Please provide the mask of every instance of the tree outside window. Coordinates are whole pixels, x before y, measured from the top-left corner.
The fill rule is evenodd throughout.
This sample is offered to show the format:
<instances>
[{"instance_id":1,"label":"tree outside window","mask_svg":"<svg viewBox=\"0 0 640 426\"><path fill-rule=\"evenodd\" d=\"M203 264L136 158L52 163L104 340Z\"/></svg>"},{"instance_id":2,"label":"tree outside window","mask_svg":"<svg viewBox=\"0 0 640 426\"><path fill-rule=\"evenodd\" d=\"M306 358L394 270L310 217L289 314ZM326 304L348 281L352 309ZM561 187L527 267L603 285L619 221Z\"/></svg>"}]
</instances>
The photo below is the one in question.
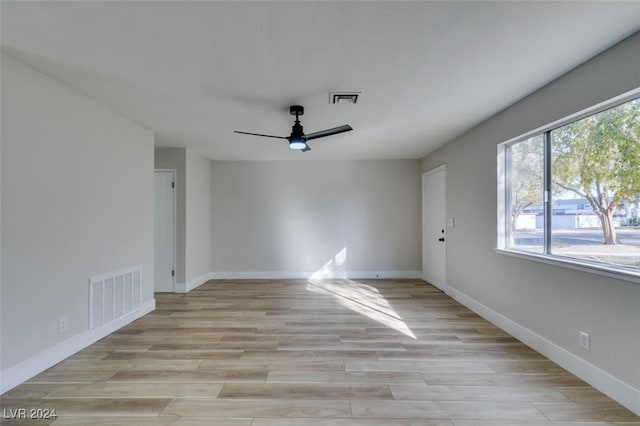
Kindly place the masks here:
<instances>
[{"instance_id":1,"label":"tree outside window","mask_svg":"<svg viewBox=\"0 0 640 426\"><path fill-rule=\"evenodd\" d=\"M552 156L552 176L554 194L569 192L586 199L595 214L600 219L604 244L611 245L620 243L614 221L614 213L625 203L629 205L637 203L640 197L640 99L638 99L569 124L551 132Z\"/></svg>"}]
</instances>

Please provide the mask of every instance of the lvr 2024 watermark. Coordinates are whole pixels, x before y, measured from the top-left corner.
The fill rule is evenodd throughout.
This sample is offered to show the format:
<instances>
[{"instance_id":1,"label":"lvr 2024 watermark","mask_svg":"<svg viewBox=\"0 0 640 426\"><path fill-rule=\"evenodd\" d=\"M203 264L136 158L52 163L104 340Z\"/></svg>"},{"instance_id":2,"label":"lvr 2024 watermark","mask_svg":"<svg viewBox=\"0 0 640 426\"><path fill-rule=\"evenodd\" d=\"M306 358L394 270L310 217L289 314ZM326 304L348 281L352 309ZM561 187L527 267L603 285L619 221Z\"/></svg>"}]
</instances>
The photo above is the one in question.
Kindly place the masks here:
<instances>
[{"instance_id":1,"label":"lvr 2024 watermark","mask_svg":"<svg viewBox=\"0 0 640 426\"><path fill-rule=\"evenodd\" d=\"M57 417L56 410L54 409L32 408L5 408L3 410L3 414L2 418L7 420L12 419L53 419Z\"/></svg>"}]
</instances>

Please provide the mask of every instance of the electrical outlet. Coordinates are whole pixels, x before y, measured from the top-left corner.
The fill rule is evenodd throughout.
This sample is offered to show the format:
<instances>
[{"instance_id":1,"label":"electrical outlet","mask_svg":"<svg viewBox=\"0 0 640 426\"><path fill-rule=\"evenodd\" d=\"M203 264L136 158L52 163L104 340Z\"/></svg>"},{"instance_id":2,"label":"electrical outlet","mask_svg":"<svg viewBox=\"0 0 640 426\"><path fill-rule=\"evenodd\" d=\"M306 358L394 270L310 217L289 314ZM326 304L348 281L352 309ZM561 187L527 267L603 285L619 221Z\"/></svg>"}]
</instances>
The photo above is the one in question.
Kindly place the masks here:
<instances>
[{"instance_id":1,"label":"electrical outlet","mask_svg":"<svg viewBox=\"0 0 640 426\"><path fill-rule=\"evenodd\" d=\"M58 323L58 332L61 333L65 332L67 330L68 326L68 316L65 315L65 316L60 317Z\"/></svg>"},{"instance_id":2,"label":"electrical outlet","mask_svg":"<svg viewBox=\"0 0 640 426\"><path fill-rule=\"evenodd\" d=\"M582 331L579 334L579 343L580 347L586 351L590 351L590 334Z\"/></svg>"}]
</instances>

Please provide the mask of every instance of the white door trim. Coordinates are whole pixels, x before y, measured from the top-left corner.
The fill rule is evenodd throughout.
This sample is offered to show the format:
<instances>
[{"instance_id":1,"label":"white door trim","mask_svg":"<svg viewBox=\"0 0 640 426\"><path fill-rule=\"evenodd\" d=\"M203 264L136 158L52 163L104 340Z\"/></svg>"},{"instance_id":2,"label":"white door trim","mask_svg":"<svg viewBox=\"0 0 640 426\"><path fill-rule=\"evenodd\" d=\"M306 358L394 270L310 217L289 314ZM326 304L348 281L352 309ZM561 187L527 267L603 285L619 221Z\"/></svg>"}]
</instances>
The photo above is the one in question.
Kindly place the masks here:
<instances>
[{"instance_id":1,"label":"white door trim","mask_svg":"<svg viewBox=\"0 0 640 426\"><path fill-rule=\"evenodd\" d=\"M440 171L446 171L446 163L443 164L427 171L422 174L423 178L423 182L424 181L424 177Z\"/></svg>"},{"instance_id":2,"label":"white door trim","mask_svg":"<svg viewBox=\"0 0 640 426\"><path fill-rule=\"evenodd\" d=\"M154 168L154 174L160 172L168 172L172 173L174 185L173 198L173 245L174 243L173 252L173 266L174 274L172 278L173 292L176 293L177 259L177 197L176 192L178 187L177 176L177 169L173 168ZM155 264L154 266L154 273L155 271ZM155 291L155 285L154 287L154 293ZM155 281L155 275L154 278Z\"/></svg>"},{"instance_id":3,"label":"white door trim","mask_svg":"<svg viewBox=\"0 0 640 426\"><path fill-rule=\"evenodd\" d=\"M424 281L428 281L427 279L424 258L424 254L426 250L427 241L426 240L426 227L425 218L426 202L424 194L425 190L424 189L427 177L438 172L444 171L445 199L446 200L446 163L445 163L427 171L422 174L421 185L422 211L421 210L422 232L422 278ZM443 272L444 282L439 284L444 288L440 288L443 292L447 285L446 280L446 273L447 269L446 264L446 239L445 241L445 246ZM445 223L446 221L446 203L445 204L444 208L445 210ZM446 227L446 223L442 225Z\"/></svg>"}]
</instances>

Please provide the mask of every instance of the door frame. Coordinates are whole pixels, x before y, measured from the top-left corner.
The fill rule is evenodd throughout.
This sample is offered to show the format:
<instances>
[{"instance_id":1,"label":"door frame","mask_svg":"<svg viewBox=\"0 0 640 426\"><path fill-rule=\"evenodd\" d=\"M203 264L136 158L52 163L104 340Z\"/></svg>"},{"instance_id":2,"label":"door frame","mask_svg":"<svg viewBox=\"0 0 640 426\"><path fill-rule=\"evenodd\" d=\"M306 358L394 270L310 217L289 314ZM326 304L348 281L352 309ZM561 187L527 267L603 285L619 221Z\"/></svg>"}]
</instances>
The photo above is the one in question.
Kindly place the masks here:
<instances>
[{"instance_id":1,"label":"door frame","mask_svg":"<svg viewBox=\"0 0 640 426\"><path fill-rule=\"evenodd\" d=\"M426 209L425 188L425 183L428 176L441 171L444 171L444 192L445 202L444 207L445 217L445 221L444 225L446 230L447 221L446 208L446 163L444 163L423 173L421 181L421 187L422 209L421 213L422 231L422 257L421 261L422 265L422 280L427 281L424 258L427 244L425 216ZM447 242L445 238L444 258L443 274L444 280L442 284L444 288L440 288L437 284L431 283L433 285L443 291L445 291L446 285L447 269ZM447 238L446 233L445 236Z\"/></svg>"},{"instance_id":2,"label":"door frame","mask_svg":"<svg viewBox=\"0 0 640 426\"><path fill-rule=\"evenodd\" d=\"M174 185L173 189L173 257L172 261L174 274L172 280L173 293L176 293L177 261L177 197L176 192L178 187L177 178L177 169L173 168L154 168L154 189L155 187L155 173L162 172L168 172L172 173ZM155 283L155 252L154 255L154 292L156 292ZM154 194L154 224L155 222L155 192ZM154 251L155 249L155 231L154 229Z\"/></svg>"}]
</instances>

